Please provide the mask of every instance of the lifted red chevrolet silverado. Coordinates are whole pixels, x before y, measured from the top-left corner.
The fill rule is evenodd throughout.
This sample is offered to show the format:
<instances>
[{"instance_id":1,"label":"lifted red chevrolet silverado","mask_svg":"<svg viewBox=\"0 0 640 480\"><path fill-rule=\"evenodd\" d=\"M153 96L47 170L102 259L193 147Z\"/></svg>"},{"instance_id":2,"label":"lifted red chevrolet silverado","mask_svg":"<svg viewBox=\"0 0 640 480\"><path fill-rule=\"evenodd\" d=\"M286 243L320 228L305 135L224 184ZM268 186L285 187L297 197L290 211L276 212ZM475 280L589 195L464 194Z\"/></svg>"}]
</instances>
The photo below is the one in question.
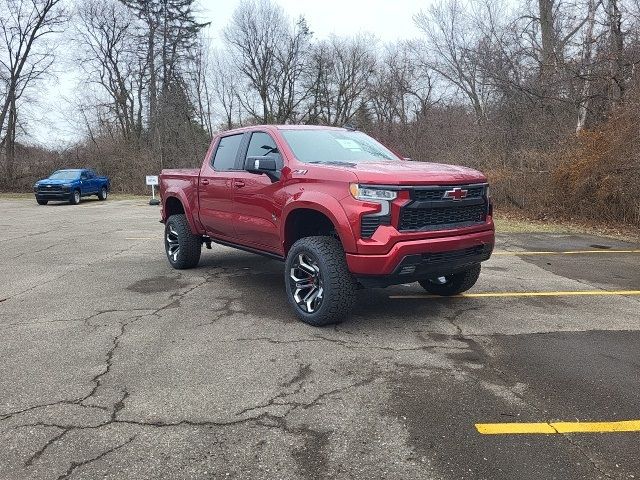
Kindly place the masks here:
<instances>
[{"instance_id":1,"label":"lifted red chevrolet silverado","mask_svg":"<svg viewBox=\"0 0 640 480\"><path fill-rule=\"evenodd\" d=\"M284 261L286 294L293 309L301 320L315 326L338 322L346 317L354 306L355 292L359 287L383 287L417 281L428 292L439 295L453 295L467 290L475 284L480 272L480 263L490 257L494 243L492 207L485 175L468 168L404 160L367 135L350 129L310 126L269 126L249 127L225 132L215 137L199 170L163 170L160 179L166 253L171 266L178 269L192 268L198 264L203 243L210 248L212 242L264 255Z\"/></svg>"}]
</instances>

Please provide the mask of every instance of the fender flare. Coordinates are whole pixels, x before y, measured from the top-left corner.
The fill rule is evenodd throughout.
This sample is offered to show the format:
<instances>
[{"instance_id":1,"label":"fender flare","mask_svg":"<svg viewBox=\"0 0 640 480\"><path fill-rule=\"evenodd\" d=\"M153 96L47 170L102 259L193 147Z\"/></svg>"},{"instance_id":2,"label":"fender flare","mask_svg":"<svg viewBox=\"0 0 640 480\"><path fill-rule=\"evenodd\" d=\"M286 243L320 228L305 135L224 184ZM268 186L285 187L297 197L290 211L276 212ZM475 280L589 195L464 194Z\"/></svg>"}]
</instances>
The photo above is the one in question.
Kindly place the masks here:
<instances>
[{"instance_id":1,"label":"fender flare","mask_svg":"<svg viewBox=\"0 0 640 480\"><path fill-rule=\"evenodd\" d=\"M287 253L285 248L286 230L286 225L289 214L298 209L306 209L318 211L328 217L335 227L344 249L345 253L357 253L357 248L356 239L346 213L339 201L335 198L326 194L315 192L302 193L302 194L296 198L289 201L283 207L281 216L282 220L280 227L280 236L282 240L282 244L283 252Z\"/></svg>"},{"instance_id":2,"label":"fender flare","mask_svg":"<svg viewBox=\"0 0 640 480\"><path fill-rule=\"evenodd\" d=\"M170 198L177 198L181 203L190 228L193 233L197 235L201 235L204 234L203 230L200 226L199 222L193 217L193 207L182 190L178 189L167 189L162 196L162 218L164 222L168 218L167 214L166 203Z\"/></svg>"}]
</instances>

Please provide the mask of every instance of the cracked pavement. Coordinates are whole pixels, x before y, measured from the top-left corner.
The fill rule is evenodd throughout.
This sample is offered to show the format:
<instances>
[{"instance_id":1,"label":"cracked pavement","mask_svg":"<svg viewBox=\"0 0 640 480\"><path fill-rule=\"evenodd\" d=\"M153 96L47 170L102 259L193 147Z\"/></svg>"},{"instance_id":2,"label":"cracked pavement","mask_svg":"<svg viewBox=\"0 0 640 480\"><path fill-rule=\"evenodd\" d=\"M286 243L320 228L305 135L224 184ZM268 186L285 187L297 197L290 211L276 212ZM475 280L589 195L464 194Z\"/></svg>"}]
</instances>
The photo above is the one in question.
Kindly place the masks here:
<instances>
[{"instance_id":1,"label":"cracked pavement","mask_svg":"<svg viewBox=\"0 0 640 480\"><path fill-rule=\"evenodd\" d=\"M475 422L640 419L639 297L585 297L425 299L389 299L389 295L420 294L418 284L359 292L358 309L352 319L336 327L316 329L297 322L286 303L281 263L220 246L204 251L199 267L188 271L171 270L164 255L158 209L141 200L86 202L77 207L53 204L42 208L27 200L0 200L0 245L4 254L0 277L0 479L148 478L365 479L640 478L639 433L486 437L475 432ZM639 255L590 256L498 256L487 262L474 291L630 290L640 288ZM639 247L610 239L576 235L516 234L499 236L497 249L516 251Z\"/></svg>"}]
</instances>

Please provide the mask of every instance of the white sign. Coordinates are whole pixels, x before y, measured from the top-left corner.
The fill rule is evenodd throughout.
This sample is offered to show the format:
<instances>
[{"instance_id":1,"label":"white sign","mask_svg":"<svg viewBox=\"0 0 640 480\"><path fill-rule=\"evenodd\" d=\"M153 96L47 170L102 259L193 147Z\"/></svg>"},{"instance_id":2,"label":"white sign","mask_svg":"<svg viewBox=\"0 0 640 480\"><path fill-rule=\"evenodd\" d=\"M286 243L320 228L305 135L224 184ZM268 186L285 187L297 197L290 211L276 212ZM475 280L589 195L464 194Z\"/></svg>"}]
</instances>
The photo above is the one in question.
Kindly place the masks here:
<instances>
[{"instance_id":1,"label":"white sign","mask_svg":"<svg viewBox=\"0 0 640 480\"><path fill-rule=\"evenodd\" d=\"M150 186L154 186L159 184L159 181L158 176L148 175L146 177L146 185Z\"/></svg>"}]
</instances>

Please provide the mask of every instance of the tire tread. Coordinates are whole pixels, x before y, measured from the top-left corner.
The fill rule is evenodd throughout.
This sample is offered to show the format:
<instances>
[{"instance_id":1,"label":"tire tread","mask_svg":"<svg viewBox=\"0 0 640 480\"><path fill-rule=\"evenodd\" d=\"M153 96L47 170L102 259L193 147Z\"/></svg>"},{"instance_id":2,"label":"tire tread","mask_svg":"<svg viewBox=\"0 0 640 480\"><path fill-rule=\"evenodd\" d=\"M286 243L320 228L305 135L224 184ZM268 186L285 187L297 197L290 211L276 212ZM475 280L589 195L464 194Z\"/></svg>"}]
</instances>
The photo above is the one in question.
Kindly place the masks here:
<instances>
[{"instance_id":1,"label":"tire tread","mask_svg":"<svg viewBox=\"0 0 640 480\"><path fill-rule=\"evenodd\" d=\"M167 252L167 257L172 267L176 269L187 269L194 268L199 262L202 246L202 241L200 237L192 233L185 214L176 214L170 216L167 220L167 226L164 233L171 223L177 232L180 244L180 251L178 255L178 259L174 262L170 260Z\"/></svg>"},{"instance_id":2,"label":"tire tread","mask_svg":"<svg viewBox=\"0 0 640 480\"><path fill-rule=\"evenodd\" d=\"M289 252L287 259L285 271L285 279L287 283L287 297L301 320L314 326L323 326L338 323L345 319L354 308L356 297L356 282L347 267L344 250L338 239L327 236L314 236L303 238L294 243ZM325 291L329 292L330 297L325 297L321 309L316 313L310 315L302 312L293 299L289 289L289 258L298 254L302 250L307 250L317 256L319 261L325 265L327 271L322 272Z\"/></svg>"}]
</instances>

